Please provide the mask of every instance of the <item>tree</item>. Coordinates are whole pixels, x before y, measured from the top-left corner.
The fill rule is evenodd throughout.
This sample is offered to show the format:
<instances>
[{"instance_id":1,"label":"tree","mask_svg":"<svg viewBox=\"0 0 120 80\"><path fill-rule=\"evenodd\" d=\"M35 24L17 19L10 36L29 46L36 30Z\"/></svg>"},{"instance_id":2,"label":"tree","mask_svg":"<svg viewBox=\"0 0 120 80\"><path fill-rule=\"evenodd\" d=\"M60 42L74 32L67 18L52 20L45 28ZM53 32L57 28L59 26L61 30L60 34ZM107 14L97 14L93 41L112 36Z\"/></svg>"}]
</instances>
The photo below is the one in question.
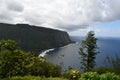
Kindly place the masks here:
<instances>
[{"instance_id":1,"label":"tree","mask_svg":"<svg viewBox=\"0 0 120 80\"><path fill-rule=\"evenodd\" d=\"M0 40L0 78L3 78L17 76L21 76L30 75L37 76L56 77L60 75L60 67L51 63L47 62L44 57L40 57L36 56L30 52L26 52L18 48L18 46L17 46L15 41L11 40Z\"/></svg>"},{"instance_id":2,"label":"tree","mask_svg":"<svg viewBox=\"0 0 120 80\"><path fill-rule=\"evenodd\" d=\"M95 64L95 60L97 53L100 53L96 50L98 49L97 44L97 40L94 35L95 35L93 31L89 31L91 32L88 32L86 39L82 41L81 45L79 49L79 53L81 56L81 62L82 66L81 64L81 69L85 70L83 71L89 70L93 68L94 68Z\"/></svg>"},{"instance_id":3,"label":"tree","mask_svg":"<svg viewBox=\"0 0 120 80\"><path fill-rule=\"evenodd\" d=\"M27 61L25 61L27 57L28 59L29 55L29 54L19 49L19 47L18 47L16 42L12 40L0 40L0 78L7 77L15 76L16 75L20 75L25 73L25 62Z\"/></svg>"},{"instance_id":4,"label":"tree","mask_svg":"<svg viewBox=\"0 0 120 80\"><path fill-rule=\"evenodd\" d=\"M4 51L5 50L14 51L12 50L19 49L17 43L13 40L0 40L0 52Z\"/></svg>"}]
</instances>

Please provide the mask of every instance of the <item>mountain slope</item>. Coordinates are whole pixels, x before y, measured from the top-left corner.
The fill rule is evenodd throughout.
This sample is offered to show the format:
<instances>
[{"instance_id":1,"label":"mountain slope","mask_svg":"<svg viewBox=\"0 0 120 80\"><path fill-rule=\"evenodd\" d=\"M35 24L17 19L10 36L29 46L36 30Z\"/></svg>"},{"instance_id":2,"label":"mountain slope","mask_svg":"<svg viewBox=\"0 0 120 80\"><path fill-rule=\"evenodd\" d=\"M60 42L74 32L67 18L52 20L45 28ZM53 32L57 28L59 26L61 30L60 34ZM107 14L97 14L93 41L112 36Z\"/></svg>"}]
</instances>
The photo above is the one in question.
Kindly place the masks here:
<instances>
[{"instance_id":1,"label":"mountain slope","mask_svg":"<svg viewBox=\"0 0 120 80\"><path fill-rule=\"evenodd\" d=\"M16 41L22 48L22 49L27 50L34 51L38 51L51 48L56 47L58 47L66 45L70 43L71 41L68 34L67 33L67 32L57 30L46 28L41 27L33 26L26 24L18 24L14 25L10 24L0 23L0 39L11 39Z\"/></svg>"}]
</instances>

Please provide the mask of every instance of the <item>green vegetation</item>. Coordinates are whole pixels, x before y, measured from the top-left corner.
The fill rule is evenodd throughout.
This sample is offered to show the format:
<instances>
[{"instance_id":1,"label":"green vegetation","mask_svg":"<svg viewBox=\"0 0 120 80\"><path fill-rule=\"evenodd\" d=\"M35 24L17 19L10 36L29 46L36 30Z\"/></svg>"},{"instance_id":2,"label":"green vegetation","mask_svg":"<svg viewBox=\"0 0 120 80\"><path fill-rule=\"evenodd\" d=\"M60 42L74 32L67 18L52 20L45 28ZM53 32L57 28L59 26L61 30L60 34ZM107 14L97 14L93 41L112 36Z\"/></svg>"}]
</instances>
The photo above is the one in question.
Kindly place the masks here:
<instances>
[{"instance_id":1,"label":"green vegetation","mask_svg":"<svg viewBox=\"0 0 120 80\"><path fill-rule=\"evenodd\" d=\"M61 70L60 66L56 65L54 65L51 63L46 61L44 57L40 57L36 56L32 53L30 52L26 52L20 49L20 48L15 41L11 40L0 40L0 80L120 80L119 69L120 68L118 63L119 59L119 57L115 57L117 58L115 59L110 60L112 61L113 68L108 68L104 67L96 68L94 70L95 60L94 62L95 56L98 52L96 51L97 47L96 42L97 39L94 37L94 33L91 31L90 33L89 31L87 38L82 42L82 46L80 48L80 52L81 52L83 68L83 69L88 71L81 73L78 70L70 68L68 72L61 72ZM84 59L85 61L84 63L83 61Z\"/></svg>"},{"instance_id":2,"label":"green vegetation","mask_svg":"<svg viewBox=\"0 0 120 80\"><path fill-rule=\"evenodd\" d=\"M89 31L91 32L88 32L86 39L82 41L81 46L79 50L79 53L81 57L81 61L80 59L81 63L81 69L83 69L85 71L89 70L94 68L95 64L95 59L98 52L95 50L99 47L97 47L97 41L96 43L97 39L93 36L95 35L93 31Z\"/></svg>"},{"instance_id":3,"label":"green vegetation","mask_svg":"<svg viewBox=\"0 0 120 80\"><path fill-rule=\"evenodd\" d=\"M99 74L96 72L87 72L82 74L81 73L81 77L80 80L120 80L120 76L116 75L113 73L108 73L110 72L103 74Z\"/></svg>"},{"instance_id":4,"label":"green vegetation","mask_svg":"<svg viewBox=\"0 0 120 80\"><path fill-rule=\"evenodd\" d=\"M19 44L21 48L27 51L32 51L36 52L36 55L38 55L37 53L41 51L41 50L59 47L69 44L71 41L68 34L67 33L67 32L57 30L46 28L34 26L25 24L19 24L15 25L7 24L0 23L0 39L6 40L9 39L14 40Z\"/></svg>"},{"instance_id":5,"label":"green vegetation","mask_svg":"<svg viewBox=\"0 0 120 80\"><path fill-rule=\"evenodd\" d=\"M101 80L120 80L120 76L118 76L113 73L105 73L107 74L102 74L100 77Z\"/></svg>"},{"instance_id":6,"label":"green vegetation","mask_svg":"<svg viewBox=\"0 0 120 80\"><path fill-rule=\"evenodd\" d=\"M100 80L100 75L98 73L94 72L87 72L82 74L81 73L81 78L79 79L84 80Z\"/></svg>"},{"instance_id":7,"label":"green vegetation","mask_svg":"<svg viewBox=\"0 0 120 80\"><path fill-rule=\"evenodd\" d=\"M23 76L25 77L15 76L17 77L7 78L1 80L67 80L69 79L61 78L56 78L48 77L50 78L42 77L30 76Z\"/></svg>"},{"instance_id":8,"label":"green vegetation","mask_svg":"<svg viewBox=\"0 0 120 80\"><path fill-rule=\"evenodd\" d=\"M90 71L99 73L100 74L104 74L110 72L110 73L114 73L120 75L120 70L115 68L103 67L99 67L91 70Z\"/></svg>"},{"instance_id":9,"label":"green vegetation","mask_svg":"<svg viewBox=\"0 0 120 80\"><path fill-rule=\"evenodd\" d=\"M101 75L95 72L88 72L84 73L78 76L81 78L74 79L76 78L72 79L73 78L70 79L58 77L55 78L51 77L47 78L45 77L31 76L25 76L23 77L19 76L15 76L15 77L0 79L3 80L120 80L120 76L116 75L113 73L109 73L101 74Z\"/></svg>"},{"instance_id":10,"label":"green vegetation","mask_svg":"<svg viewBox=\"0 0 120 80\"><path fill-rule=\"evenodd\" d=\"M46 60L42 57L39 57L35 56L31 53L26 52L18 48L17 47L16 43L14 41L10 40L0 40L0 78L10 77L15 76L23 76L28 75L39 76L54 77L58 77L60 74L60 67L56 65L56 66L51 63L44 61Z\"/></svg>"},{"instance_id":11,"label":"green vegetation","mask_svg":"<svg viewBox=\"0 0 120 80\"><path fill-rule=\"evenodd\" d=\"M69 73L69 79L72 80L78 80L80 76L80 74L78 70L72 69L71 69Z\"/></svg>"}]
</instances>

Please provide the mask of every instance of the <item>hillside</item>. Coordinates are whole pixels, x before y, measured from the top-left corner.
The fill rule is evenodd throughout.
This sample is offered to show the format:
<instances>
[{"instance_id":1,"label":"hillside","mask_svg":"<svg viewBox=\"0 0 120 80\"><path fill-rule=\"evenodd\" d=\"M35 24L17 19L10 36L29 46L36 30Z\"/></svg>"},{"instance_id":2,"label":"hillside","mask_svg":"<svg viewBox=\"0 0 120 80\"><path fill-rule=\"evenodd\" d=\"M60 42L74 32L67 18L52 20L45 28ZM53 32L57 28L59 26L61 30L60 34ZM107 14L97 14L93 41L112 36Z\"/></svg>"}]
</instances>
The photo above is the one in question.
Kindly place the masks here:
<instances>
[{"instance_id":1,"label":"hillside","mask_svg":"<svg viewBox=\"0 0 120 80\"><path fill-rule=\"evenodd\" d=\"M67 33L67 32L57 30L46 28L35 26L30 25L26 24L15 24L17 25L10 24L0 23L0 39L5 39L3 40L10 39L15 40L22 48L22 49L30 51L37 51L37 52L42 50L51 48L63 46L69 44L71 41L68 34Z\"/></svg>"}]
</instances>

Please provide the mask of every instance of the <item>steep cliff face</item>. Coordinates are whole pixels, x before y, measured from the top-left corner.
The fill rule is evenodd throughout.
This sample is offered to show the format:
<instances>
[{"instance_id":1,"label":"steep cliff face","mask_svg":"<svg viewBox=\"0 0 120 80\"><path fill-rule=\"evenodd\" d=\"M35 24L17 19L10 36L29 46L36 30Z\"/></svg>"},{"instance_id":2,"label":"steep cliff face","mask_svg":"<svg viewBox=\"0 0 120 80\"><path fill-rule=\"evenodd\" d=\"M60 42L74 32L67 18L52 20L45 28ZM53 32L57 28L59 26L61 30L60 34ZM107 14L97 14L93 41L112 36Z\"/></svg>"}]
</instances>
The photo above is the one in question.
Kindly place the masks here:
<instances>
[{"instance_id":1,"label":"steep cliff face","mask_svg":"<svg viewBox=\"0 0 120 80\"><path fill-rule=\"evenodd\" d=\"M22 48L26 50L41 50L50 48L63 46L69 44L71 41L68 34L67 33L67 32L57 30L46 28L34 26L32 26L25 24L19 24L15 25L7 24L0 23L0 39L11 39L17 41Z\"/></svg>"}]
</instances>

